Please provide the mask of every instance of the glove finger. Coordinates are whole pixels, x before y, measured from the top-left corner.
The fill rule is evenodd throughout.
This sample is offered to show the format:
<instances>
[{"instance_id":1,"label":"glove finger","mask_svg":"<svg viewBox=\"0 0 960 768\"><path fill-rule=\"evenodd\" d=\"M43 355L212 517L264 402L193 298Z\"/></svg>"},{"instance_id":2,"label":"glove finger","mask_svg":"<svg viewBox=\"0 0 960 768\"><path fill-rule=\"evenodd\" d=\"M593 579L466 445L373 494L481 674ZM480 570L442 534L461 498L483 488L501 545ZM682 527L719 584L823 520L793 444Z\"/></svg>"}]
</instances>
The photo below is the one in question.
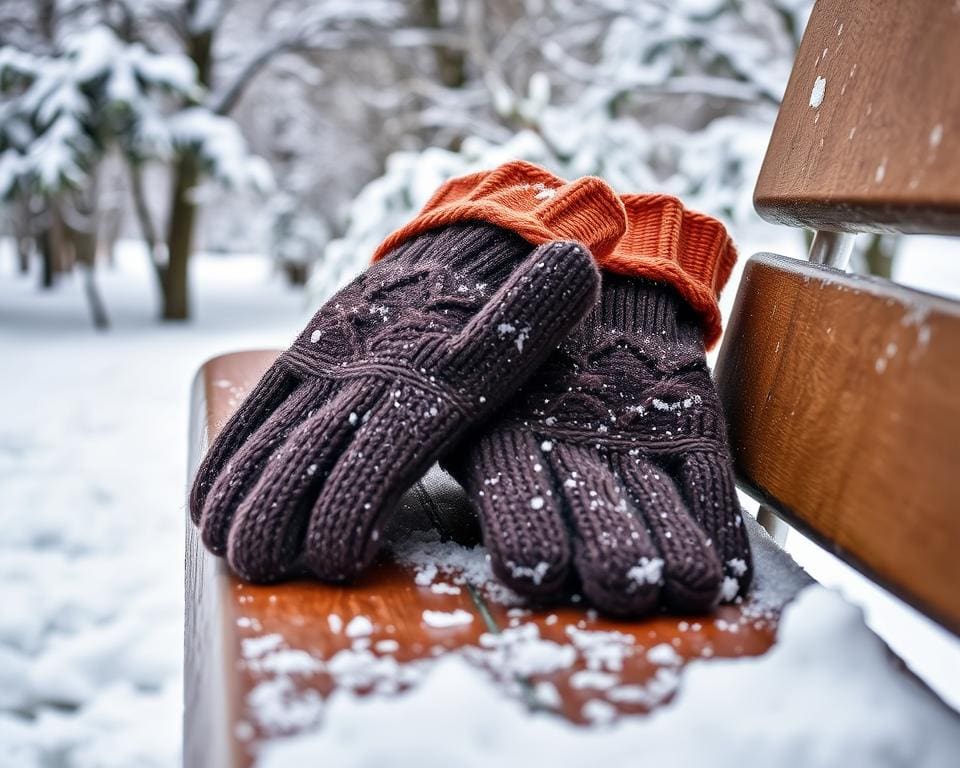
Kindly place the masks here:
<instances>
[{"instance_id":1,"label":"glove finger","mask_svg":"<svg viewBox=\"0 0 960 768\"><path fill-rule=\"evenodd\" d=\"M254 485L239 506L229 532L227 555L230 566L238 574L251 581L272 581L287 575L292 569L299 554L310 508L325 478L368 412L383 395L383 385L369 380L358 379L341 388L330 402L293 429L265 467Z\"/></svg>"},{"instance_id":2,"label":"glove finger","mask_svg":"<svg viewBox=\"0 0 960 768\"><path fill-rule=\"evenodd\" d=\"M368 414L339 454L326 479L312 503L303 551L305 565L319 578L330 581L342 581L354 578L372 562L381 545L381 533L385 517L395 509L403 493L426 472L455 434L462 428L463 415L437 395L409 383L392 382L381 384L384 393L371 406Z\"/></svg>"},{"instance_id":3,"label":"glove finger","mask_svg":"<svg viewBox=\"0 0 960 768\"><path fill-rule=\"evenodd\" d=\"M305 383L291 394L232 455L213 482L207 495L199 523L201 538L210 551L218 555L225 554L229 529L237 507L258 479L262 469L276 450L296 426L322 405L333 389L332 382L313 380Z\"/></svg>"},{"instance_id":4,"label":"glove finger","mask_svg":"<svg viewBox=\"0 0 960 768\"><path fill-rule=\"evenodd\" d=\"M520 594L541 597L556 593L566 581L571 562L571 545L561 506L562 501L555 492L549 466L537 441L529 432L505 429L484 435L464 458L461 473L468 494L480 517L484 543L490 555L494 573L501 581Z\"/></svg>"},{"instance_id":5,"label":"glove finger","mask_svg":"<svg viewBox=\"0 0 960 768\"><path fill-rule=\"evenodd\" d=\"M603 456L593 448L559 442L554 444L549 456L556 484L562 491L574 533L574 558L584 593L598 608L613 614L635 616L646 615L656 608L661 590L663 561L641 518L635 511L631 500L615 477Z\"/></svg>"},{"instance_id":6,"label":"glove finger","mask_svg":"<svg viewBox=\"0 0 960 768\"><path fill-rule=\"evenodd\" d=\"M643 517L649 532L663 560L663 583L662 596L665 606L680 612L699 612L710 610L718 602L723 578L721 565L717 554L683 504L678 490L666 472L645 458L618 454L615 459L617 471Z\"/></svg>"},{"instance_id":7,"label":"glove finger","mask_svg":"<svg viewBox=\"0 0 960 768\"><path fill-rule=\"evenodd\" d=\"M501 390L510 390L527 379L571 329L595 303L599 286L599 275L590 252L582 244L564 241L544 244L535 249L451 342L447 362L449 380L478 383L482 391L484 383Z\"/></svg>"},{"instance_id":8,"label":"glove finger","mask_svg":"<svg viewBox=\"0 0 960 768\"><path fill-rule=\"evenodd\" d=\"M732 469L728 458L713 452L691 452L683 456L678 463L677 473L679 485L687 506L720 557L725 575L722 596L724 601L733 600L736 596L745 594L752 580L753 568L749 542L736 492Z\"/></svg>"},{"instance_id":9,"label":"glove finger","mask_svg":"<svg viewBox=\"0 0 960 768\"><path fill-rule=\"evenodd\" d=\"M194 525L199 524L206 499L218 475L247 438L257 430L300 384L300 379L275 362L267 371L237 410L233 413L205 454L194 478L189 501L190 514Z\"/></svg>"}]
</instances>

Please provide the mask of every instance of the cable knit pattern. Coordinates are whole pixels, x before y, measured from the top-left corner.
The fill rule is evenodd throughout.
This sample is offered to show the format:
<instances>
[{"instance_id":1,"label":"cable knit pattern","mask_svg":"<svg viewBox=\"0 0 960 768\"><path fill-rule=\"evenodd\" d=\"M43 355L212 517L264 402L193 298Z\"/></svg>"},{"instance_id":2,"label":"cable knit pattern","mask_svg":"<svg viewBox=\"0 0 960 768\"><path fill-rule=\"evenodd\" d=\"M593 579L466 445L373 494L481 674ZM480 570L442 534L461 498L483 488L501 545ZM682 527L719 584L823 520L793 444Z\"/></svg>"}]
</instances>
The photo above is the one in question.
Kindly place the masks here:
<instances>
[{"instance_id":1,"label":"cable knit pattern","mask_svg":"<svg viewBox=\"0 0 960 768\"><path fill-rule=\"evenodd\" d=\"M614 614L639 616L663 606L676 611L704 611L747 590L752 573L750 552L735 491L720 404L705 361L703 337L697 315L671 285L604 273L601 302L480 436L450 460L451 471L462 481L478 510L496 574L518 592L543 597L553 595L575 573L586 596L599 607Z\"/></svg>"},{"instance_id":2,"label":"cable knit pattern","mask_svg":"<svg viewBox=\"0 0 960 768\"><path fill-rule=\"evenodd\" d=\"M738 256L725 227L717 219L686 209L678 198L657 194L624 194L619 197L626 215L626 229L611 242L607 232L597 229L594 220L598 212L611 205L605 193L593 195L592 189L604 183L597 179L582 179L571 184L530 163L518 161L502 166L494 171L483 171L450 180L435 193L415 220L391 237L401 239L405 233L423 231L438 222L460 217L485 219L506 226L509 219L523 222L511 227L534 243L563 237L582 241L590 247L600 268L622 275L641 277L671 284L699 315L707 350L714 346L723 331L718 299ZM510 201L508 218L484 215L474 202L477 198L487 200L494 188ZM554 206L563 213L560 217L541 212L533 202L543 198L547 207ZM562 234L551 229L535 234L545 221L554 222L560 219ZM584 210L576 210L588 185L592 205ZM552 199L555 189L558 196L556 203Z\"/></svg>"},{"instance_id":3,"label":"cable knit pattern","mask_svg":"<svg viewBox=\"0 0 960 768\"><path fill-rule=\"evenodd\" d=\"M191 495L191 513L209 550L227 555L230 566L240 575L259 582L281 578L302 565L327 581L355 577L375 556L384 519L405 490L444 452L518 390L596 300L599 278L591 255L580 243L554 242L534 248L517 234L489 224L462 222L410 238L367 270L320 309L288 351L281 356L226 425L202 462Z\"/></svg>"},{"instance_id":4,"label":"cable knit pattern","mask_svg":"<svg viewBox=\"0 0 960 768\"><path fill-rule=\"evenodd\" d=\"M605 258L614 248L624 233L626 224L624 206L609 186L596 177L582 177L571 183L563 180L534 164L514 160L495 169L453 179L442 185L413 220L389 236L375 252L373 260L377 261L404 241L431 229L462 221L484 221L510 230L534 245L557 240L581 241L599 260Z\"/></svg>"}]
</instances>

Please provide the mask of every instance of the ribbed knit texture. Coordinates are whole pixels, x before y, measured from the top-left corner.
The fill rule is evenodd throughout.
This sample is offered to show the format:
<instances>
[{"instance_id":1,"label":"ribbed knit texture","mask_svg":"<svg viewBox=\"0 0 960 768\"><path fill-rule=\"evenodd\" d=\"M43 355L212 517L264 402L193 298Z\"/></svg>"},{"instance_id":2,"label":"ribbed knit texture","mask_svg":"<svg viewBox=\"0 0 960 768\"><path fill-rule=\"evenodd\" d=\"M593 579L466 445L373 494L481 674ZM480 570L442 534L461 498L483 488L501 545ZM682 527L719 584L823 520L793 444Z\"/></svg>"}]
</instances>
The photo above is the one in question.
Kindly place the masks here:
<instances>
[{"instance_id":1,"label":"ribbed knit texture","mask_svg":"<svg viewBox=\"0 0 960 768\"><path fill-rule=\"evenodd\" d=\"M582 177L573 182L566 182L538 166L522 161L514 161L503 165L492 171L485 171L453 179L442 185L413 220L386 238L373 256L374 262L408 239L428 230L454 223L468 221L485 221L512 231L534 245L557 240L571 240L583 243L601 262L614 248L625 232L625 209L617 196L606 183L596 177Z\"/></svg>"},{"instance_id":2,"label":"ribbed knit texture","mask_svg":"<svg viewBox=\"0 0 960 768\"><path fill-rule=\"evenodd\" d=\"M577 242L554 242L534 248L516 233L489 224L460 222L409 238L324 304L291 347L276 362L223 429L200 465L191 494L191 514L207 547L216 554L226 554L231 567L243 577L257 581L277 580L302 565L324 580L344 580L356 576L376 556L383 522L402 494L443 453L513 394L596 301L599 277L590 252Z\"/></svg>"},{"instance_id":3,"label":"ribbed knit texture","mask_svg":"<svg viewBox=\"0 0 960 768\"><path fill-rule=\"evenodd\" d=\"M721 335L722 327L718 298L729 277L737 257L736 250L724 226L717 219L685 209L680 199L666 195L625 194L620 197L627 211L627 230L612 253L599 261L601 268L623 275L647 278L672 285L699 316L707 349L711 349Z\"/></svg>"},{"instance_id":4,"label":"ribbed knit texture","mask_svg":"<svg viewBox=\"0 0 960 768\"><path fill-rule=\"evenodd\" d=\"M750 551L735 491L720 404L705 361L702 331L696 314L671 285L604 272L600 304L569 336L513 401L448 463L478 509L495 572L518 593L551 597L575 574L585 595L599 608L617 615L641 616L661 607L680 612L704 611L747 590L752 574Z\"/></svg>"},{"instance_id":5,"label":"ribbed knit texture","mask_svg":"<svg viewBox=\"0 0 960 768\"><path fill-rule=\"evenodd\" d=\"M612 204L600 179L585 178L571 184L532 164L516 160L493 171L483 171L450 180L437 191L414 220L387 240L378 253L411 233L422 232L439 222L477 218L510 227L534 243L563 237L587 243L602 269L628 276L643 277L672 285L698 314L707 349L712 348L721 335L722 325L718 299L736 261L736 250L723 225L714 218L686 209L680 200L669 195L623 194L619 199L626 212L626 230L611 241L612 232L596 227L596 217ZM512 203L504 208L506 215L490 216L476 200L488 201L494 188ZM588 208L583 205L584 197L592 201Z\"/></svg>"}]
</instances>

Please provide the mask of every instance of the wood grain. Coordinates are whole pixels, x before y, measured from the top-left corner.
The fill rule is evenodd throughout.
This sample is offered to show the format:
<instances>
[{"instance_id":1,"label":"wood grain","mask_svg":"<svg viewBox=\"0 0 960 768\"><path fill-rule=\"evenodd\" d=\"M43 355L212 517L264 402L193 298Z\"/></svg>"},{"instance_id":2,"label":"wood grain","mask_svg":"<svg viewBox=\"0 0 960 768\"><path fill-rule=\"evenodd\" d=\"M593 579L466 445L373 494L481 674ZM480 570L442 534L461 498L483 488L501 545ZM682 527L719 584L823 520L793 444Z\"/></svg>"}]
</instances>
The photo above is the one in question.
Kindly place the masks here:
<instances>
[{"instance_id":1,"label":"wood grain","mask_svg":"<svg viewBox=\"0 0 960 768\"><path fill-rule=\"evenodd\" d=\"M960 454L960 304L882 281L845 274L829 268L762 253L748 261L715 373L728 420L738 479L745 488L830 549L957 633L960 629L960 505L957 482Z\"/></svg>"},{"instance_id":2,"label":"wood grain","mask_svg":"<svg viewBox=\"0 0 960 768\"><path fill-rule=\"evenodd\" d=\"M507 608L464 586L458 594L436 594L428 585L416 584L414 569L383 559L361 580L349 586L333 586L306 580L263 586L248 584L231 575L220 560L205 552L188 520L187 527L184 759L187 768L253 765L257 749L270 738L308 728L311 722L274 728L260 718L253 698L277 677L252 650L260 644L279 647L314 662L325 662L356 643L329 620L335 614L345 624L357 615L369 617L374 628L367 644L376 657L391 657L404 664L460 649L479 649L482 633L499 634L521 623L536 623L542 637L570 646L572 629L615 631L629 637L631 649L616 677L619 684L649 687L658 675L675 675L689 659L757 655L770 648L775 636L777 613L748 614L737 606L724 607L713 615L696 617L659 616L640 622L610 621L583 606L572 602L535 609ZM192 475L208 443L276 355L272 352L243 352L223 356L207 362L199 374L194 390L190 467ZM477 527L467 507L436 497L421 505L414 493L402 509L403 525L415 528L434 526L466 545L476 543ZM584 723L583 705L604 696L603 691L574 683L574 674L588 667L581 657L572 668L546 675L504 680L504 695L519 683L530 694L538 683L553 682L560 697L559 715ZM291 703L329 696L335 681L325 670L307 670L289 677L294 685L287 695ZM474 620L465 626L438 630L423 623L423 610L457 611L469 612ZM647 701L618 703L617 708L624 714L643 713L671 698L670 687ZM664 643L675 649L679 662L668 666L648 660L644 651ZM396 649L377 649L382 640L395 641ZM503 670L490 669L494 677L503 677ZM788 568L786 555L779 567ZM530 708L539 706L531 697Z\"/></svg>"},{"instance_id":3,"label":"wood grain","mask_svg":"<svg viewBox=\"0 0 960 768\"><path fill-rule=\"evenodd\" d=\"M912 0L908 2L817 0L800 46L755 190L755 207L766 220L815 229L960 234L960 75L960 5L943 0ZM824 84L822 102L812 107L815 85L821 77Z\"/></svg>"}]
</instances>

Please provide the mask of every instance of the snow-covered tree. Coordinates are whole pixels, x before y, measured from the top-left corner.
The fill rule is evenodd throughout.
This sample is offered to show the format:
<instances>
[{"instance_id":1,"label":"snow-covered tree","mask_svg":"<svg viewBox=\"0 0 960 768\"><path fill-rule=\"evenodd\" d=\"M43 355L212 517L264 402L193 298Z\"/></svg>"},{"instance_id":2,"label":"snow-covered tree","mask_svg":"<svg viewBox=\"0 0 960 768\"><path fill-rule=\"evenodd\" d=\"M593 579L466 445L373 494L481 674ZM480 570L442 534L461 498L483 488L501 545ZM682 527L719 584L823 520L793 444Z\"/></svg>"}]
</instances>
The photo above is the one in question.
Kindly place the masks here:
<instances>
[{"instance_id":1,"label":"snow-covered tree","mask_svg":"<svg viewBox=\"0 0 960 768\"><path fill-rule=\"evenodd\" d=\"M54 228L66 230L75 259L87 270L89 291L95 298L92 278L96 241L98 176L102 161L113 150L136 167L147 159L173 160L188 155L204 175L233 186L269 186L271 173L261 159L250 156L236 124L197 105L203 95L193 63L183 55L150 53L141 43L123 43L108 27L96 26L63 36L51 53L35 54L8 46L0 49L0 197L41 197L45 202L47 216L55 219ZM171 300L169 266L150 228L144 228L167 307ZM102 325L105 317L94 300L95 318Z\"/></svg>"},{"instance_id":2,"label":"snow-covered tree","mask_svg":"<svg viewBox=\"0 0 960 768\"><path fill-rule=\"evenodd\" d=\"M327 294L364 264L375 244L412 214L444 179L517 157L538 162L567 177L596 173L622 191L659 191L681 196L691 205L741 225L753 217L751 191L810 3L805 0L682 0L634 2L627 0L525 0L521 3L453 0L443 4L442 25L451 35L446 45L463 52L462 81L448 88L434 79L432 88L421 88L417 113L423 145L392 154L385 162L385 174L368 185L349 209L345 234L329 244L311 284L319 298Z\"/></svg>"}]
</instances>

